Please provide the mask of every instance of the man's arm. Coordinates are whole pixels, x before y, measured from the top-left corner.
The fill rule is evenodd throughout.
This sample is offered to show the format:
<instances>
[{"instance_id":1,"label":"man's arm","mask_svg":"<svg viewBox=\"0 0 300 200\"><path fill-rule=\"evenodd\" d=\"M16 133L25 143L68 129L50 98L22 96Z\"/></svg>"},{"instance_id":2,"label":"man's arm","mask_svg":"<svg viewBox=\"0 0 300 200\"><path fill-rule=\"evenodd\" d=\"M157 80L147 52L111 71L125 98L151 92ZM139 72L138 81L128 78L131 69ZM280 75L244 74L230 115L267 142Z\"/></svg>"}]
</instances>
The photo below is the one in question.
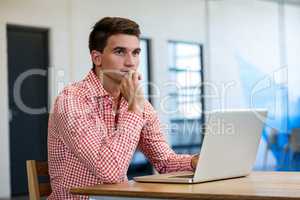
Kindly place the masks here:
<instances>
[{"instance_id":1,"label":"man's arm","mask_svg":"<svg viewBox=\"0 0 300 200\"><path fill-rule=\"evenodd\" d=\"M129 75L128 78L123 79L121 86L121 92L129 104L127 108L133 112L141 114L142 112L147 121L146 126L143 128L142 133L140 138L139 147L144 154L148 157L156 169L161 173L176 171L191 171L195 169L198 161L199 155L179 155L174 152L169 146L165 140L161 131L160 130L160 123L158 117L155 112L152 106L149 102L145 102L139 86L138 79L138 74L139 73L135 72Z\"/></svg>"},{"instance_id":2,"label":"man's arm","mask_svg":"<svg viewBox=\"0 0 300 200\"><path fill-rule=\"evenodd\" d=\"M189 155L177 154L172 150L166 141L163 134L161 130L159 119L152 106L147 102L145 105L146 114L148 119L143 129L142 128L142 133L140 137L140 141L138 147L149 159L159 173L164 173L176 171L191 171L194 169L193 166L197 162L193 156ZM191 161L193 157L193 162Z\"/></svg>"},{"instance_id":3,"label":"man's arm","mask_svg":"<svg viewBox=\"0 0 300 200\"><path fill-rule=\"evenodd\" d=\"M59 131L61 138L71 152L75 154L82 163L102 181L110 183L117 182L125 179L128 166L138 142L141 130L143 126L143 121L142 117L132 112L123 113L118 126L118 130L114 132L112 137L108 137L106 126L103 121L96 116L90 105L85 101L83 97L76 96L76 94L66 94L60 97L59 97L55 105L53 115L55 125Z\"/></svg>"}]
</instances>

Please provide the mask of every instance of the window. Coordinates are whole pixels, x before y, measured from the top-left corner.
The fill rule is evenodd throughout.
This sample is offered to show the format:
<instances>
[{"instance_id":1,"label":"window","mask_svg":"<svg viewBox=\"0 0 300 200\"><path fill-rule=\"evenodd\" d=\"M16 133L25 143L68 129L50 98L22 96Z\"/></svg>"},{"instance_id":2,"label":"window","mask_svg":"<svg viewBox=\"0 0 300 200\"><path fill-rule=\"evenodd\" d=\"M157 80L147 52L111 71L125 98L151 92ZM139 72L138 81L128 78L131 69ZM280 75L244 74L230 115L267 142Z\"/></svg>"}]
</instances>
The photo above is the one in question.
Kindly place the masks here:
<instances>
[{"instance_id":1,"label":"window","mask_svg":"<svg viewBox=\"0 0 300 200\"><path fill-rule=\"evenodd\" d=\"M170 100L167 106L167 110L170 114L170 124L171 122L170 138L173 149L178 153L192 153L199 152L200 145L202 140L202 134L201 130L204 118L204 101L202 97L203 91L203 75L202 48L201 44L191 43L170 41L168 45L169 57L168 59L170 76L169 93Z\"/></svg>"},{"instance_id":2,"label":"window","mask_svg":"<svg viewBox=\"0 0 300 200\"><path fill-rule=\"evenodd\" d=\"M148 39L141 39L140 44L141 49L140 60L139 72L142 74L142 78L141 83L143 86L143 91L146 99L148 99L151 103L150 94L150 88L148 83L151 81L150 78L150 62L149 64L150 58L150 40Z\"/></svg>"}]
</instances>

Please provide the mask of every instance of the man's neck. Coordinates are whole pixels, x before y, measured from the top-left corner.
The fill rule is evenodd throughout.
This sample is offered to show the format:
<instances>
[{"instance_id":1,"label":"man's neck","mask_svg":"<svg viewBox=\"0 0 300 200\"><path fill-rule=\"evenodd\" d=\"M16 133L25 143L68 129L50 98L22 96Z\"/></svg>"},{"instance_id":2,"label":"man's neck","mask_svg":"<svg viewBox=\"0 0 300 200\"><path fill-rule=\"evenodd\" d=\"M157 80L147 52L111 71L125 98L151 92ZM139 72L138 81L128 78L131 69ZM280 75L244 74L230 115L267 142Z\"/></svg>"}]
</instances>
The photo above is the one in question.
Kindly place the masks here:
<instances>
[{"instance_id":1,"label":"man's neck","mask_svg":"<svg viewBox=\"0 0 300 200\"><path fill-rule=\"evenodd\" d=\"M100 75L101 71L95 69L95 72L97 76L100 80L104 88L109 94L109 95L113 97L114 100L116 100L120 99L120 85L121 84L117 83L110 78L104 74Z\"/></svg>"}]
</instances>

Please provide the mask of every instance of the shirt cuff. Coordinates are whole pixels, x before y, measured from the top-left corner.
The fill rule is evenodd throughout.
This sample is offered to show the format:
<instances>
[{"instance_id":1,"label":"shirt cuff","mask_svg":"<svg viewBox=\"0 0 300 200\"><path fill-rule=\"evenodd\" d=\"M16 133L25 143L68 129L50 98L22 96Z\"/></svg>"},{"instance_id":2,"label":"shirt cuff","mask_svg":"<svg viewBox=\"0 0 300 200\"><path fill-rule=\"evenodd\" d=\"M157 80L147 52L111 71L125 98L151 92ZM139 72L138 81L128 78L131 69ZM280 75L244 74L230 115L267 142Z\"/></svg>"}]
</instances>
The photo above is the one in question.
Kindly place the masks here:
<instances>
[{"instance_id":1,"label":"shirt cuff","mask_svg":"<svg viewBox=\"0 0 300 200\"><path fill-rule=\"evenodd\" d=\"M180 167L182 171L194 171L194 170L192 166L192 155L181 155L180 164L181 167Z\"/></svg>"}]
</instances>

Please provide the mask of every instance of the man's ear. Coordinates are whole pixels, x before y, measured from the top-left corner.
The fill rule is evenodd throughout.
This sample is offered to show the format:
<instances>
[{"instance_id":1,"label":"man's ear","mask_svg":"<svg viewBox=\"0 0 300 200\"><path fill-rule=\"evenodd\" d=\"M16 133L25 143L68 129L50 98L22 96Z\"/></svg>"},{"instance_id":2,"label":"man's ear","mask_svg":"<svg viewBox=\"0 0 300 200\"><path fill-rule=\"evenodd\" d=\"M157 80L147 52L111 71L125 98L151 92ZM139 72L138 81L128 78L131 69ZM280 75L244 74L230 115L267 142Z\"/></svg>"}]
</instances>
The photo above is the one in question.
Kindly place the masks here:
<instances>
[{"instance_id":1,"label":"man's ear","mask_svg":"<svg viewBox=\"0 0 300 200\"><path fill-rule=\"evenodd\" d=\"M92 50L91 53L91 57L93 62L96 67L99 66L101 66L102 62L102 56L101 52L100 52L96 50Z\"/></svg>"}]
</instances>

